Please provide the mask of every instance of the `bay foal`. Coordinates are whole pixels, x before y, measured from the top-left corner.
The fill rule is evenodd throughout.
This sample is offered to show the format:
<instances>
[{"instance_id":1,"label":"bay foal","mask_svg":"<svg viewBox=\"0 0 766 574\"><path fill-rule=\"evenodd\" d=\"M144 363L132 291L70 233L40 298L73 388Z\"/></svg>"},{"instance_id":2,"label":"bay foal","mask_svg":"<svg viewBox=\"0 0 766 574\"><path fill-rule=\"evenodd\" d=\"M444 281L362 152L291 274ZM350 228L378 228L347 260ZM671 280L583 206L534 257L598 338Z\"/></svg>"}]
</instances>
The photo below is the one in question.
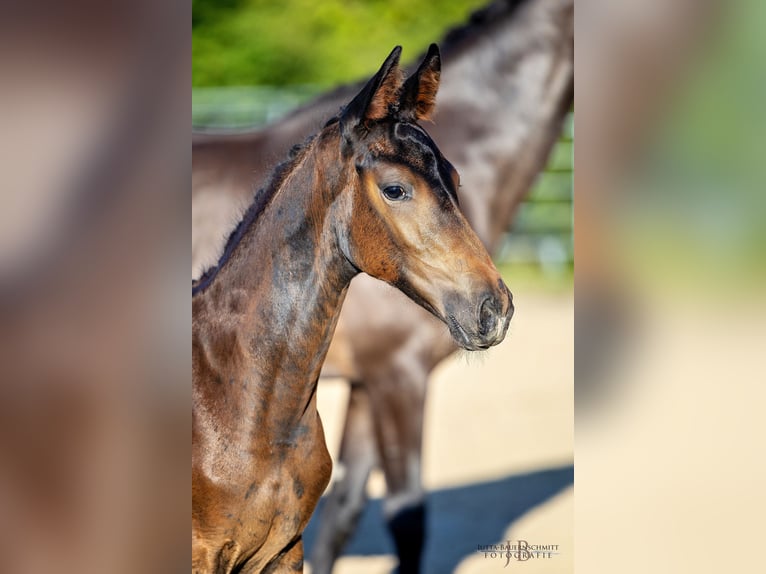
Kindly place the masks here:
<instances>
[{"instance_id":1,"label":"bay foal","mask_svg":"<svg viewBox=\"0 0 766 574\"><path fill-rule=\"evenodd\" d=\"M448 325L455 342L467 350L485 349L502 341L513 311L511 296L486 251L457 208L458 175L417 121L428 118L433 109L440 76L440 56L433 44L418 70L404 83L398 65L401 49L397 46L376 74L346 108L280 166L231 235L217 266L207 271L193 287L192 571L202 573L302 571L303 557L301 535L330 476L331 464L316 406L317 381L350 280L361 271L392 284Z\"/></svg>"}]
</instances>

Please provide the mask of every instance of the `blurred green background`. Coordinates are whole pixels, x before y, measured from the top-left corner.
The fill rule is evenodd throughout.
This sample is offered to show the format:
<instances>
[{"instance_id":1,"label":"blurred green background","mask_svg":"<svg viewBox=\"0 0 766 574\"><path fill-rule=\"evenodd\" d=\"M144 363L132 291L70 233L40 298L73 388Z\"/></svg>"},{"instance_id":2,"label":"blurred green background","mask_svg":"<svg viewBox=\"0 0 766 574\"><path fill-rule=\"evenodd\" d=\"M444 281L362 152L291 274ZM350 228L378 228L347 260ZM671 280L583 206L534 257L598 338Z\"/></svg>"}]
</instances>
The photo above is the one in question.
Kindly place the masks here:
<instances>
[{"instance_id":1,"label":"blurred green background","mask_svg":"<svg viewBox=\"0 0 766 574\"><path fill-rule=\"evenodd\" d=\"M404 62L415 60L433 41L440 41L449 29L466 23L473 11L488 4L488 0L443 0L432 2L420 0L287 0L279 3L260 0L193 0L192 123L196 129L238 130L256 127L275 121L303 102L342 83L354 82L372 75L393 46L402 44ZM551 290L570 289L572 284L573 256L572 211L573 119L571 113L545 170L519 210L495 256L499 267L518 286L520 282Z\"/></svg>"},{"instance_id":2,"label":"blurred green background","mask_svg":"<svg viewBox=\"0 0 766 574\"><path fill-rule=\"evenodd\" d=\"M239 86L258 85L281 86L300 84L311 84L327 88L340 83L355 81L369 73L371 65L383 59L394 45L403 44L405 58L412 59L433 41L441 37L447 27L464 22L473 10L486 4L488 0L441 0L437 1L387 0L286 0L279 2L260 0L193 0L192 31L193 44L192 77L193 86Z\"/></svg>"}]
</instances>

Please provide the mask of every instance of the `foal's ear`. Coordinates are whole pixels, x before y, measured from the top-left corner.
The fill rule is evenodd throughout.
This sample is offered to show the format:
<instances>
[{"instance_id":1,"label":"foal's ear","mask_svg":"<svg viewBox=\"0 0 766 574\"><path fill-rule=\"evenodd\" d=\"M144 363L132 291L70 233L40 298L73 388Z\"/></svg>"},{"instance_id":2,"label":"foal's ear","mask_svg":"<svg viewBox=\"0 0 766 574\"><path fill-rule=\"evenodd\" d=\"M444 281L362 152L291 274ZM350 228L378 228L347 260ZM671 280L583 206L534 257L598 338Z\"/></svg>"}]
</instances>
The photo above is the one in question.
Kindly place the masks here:
<instances>
[{"instance_id":1,"label":"foal's ear","mask_svg":"<svg viewBox=\"0 0 766 574\"><path fill-rule=\"evenodd\" d=\"M345 108L341 114L340 121L341 130L346 136L350 135L350 130L366 120L380 120L389 116L393 108L398 102L403 80L402 73L398 66L400 56L402 50L401 46L396 46L386 59L379 70Z\"/></svg>"},{"instance_id":2,"label":"foal's ear","mask_svg":"<svg viewBox=\"0 0 766 574\"><path fill-rule=\"evenodd\" d=\"M400 115L403 119L414 120L429 120L435 106L435 101L440 81L441 59L437 44L431 44L425 57L415 73L408 78L404 84L400 104Z\"/></svg>"}]
</instances>

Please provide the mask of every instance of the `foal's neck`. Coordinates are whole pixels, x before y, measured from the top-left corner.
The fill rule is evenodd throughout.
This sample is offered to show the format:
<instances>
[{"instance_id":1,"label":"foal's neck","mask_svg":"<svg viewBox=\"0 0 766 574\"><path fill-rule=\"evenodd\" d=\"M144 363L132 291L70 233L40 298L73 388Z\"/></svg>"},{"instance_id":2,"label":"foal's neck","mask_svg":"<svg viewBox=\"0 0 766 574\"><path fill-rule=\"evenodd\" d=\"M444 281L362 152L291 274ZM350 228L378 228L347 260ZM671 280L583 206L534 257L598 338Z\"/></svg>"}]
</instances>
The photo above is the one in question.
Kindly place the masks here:
<instances>
[{"instance_id":1,"label":"foal's neck","mask_svg":"<svg viewBox=\"0 0 766 574\"><path fill-rule=\"evenodd\" d=\"M282 414L291 411L300 415L313 398L316 381L333 333L347 287L356 271L341 252L337 232L339 223L349 213L350 203L342 192L347 183L350 172L341 161L336 129L314 139L298 156L261 213L245 232L209 287L193 299L195 317L205 314L206 321L201 321L199 338L213 370L230 370L222 375L225 380L233 379L240 384L233 385L259 397L254 409L267 417L269 405L278 404ZM216 350L215 342L222 332L229 338L226 351ZM219 363L216 358L222 351L225 355Z\"/></svg>"}]
</instances>

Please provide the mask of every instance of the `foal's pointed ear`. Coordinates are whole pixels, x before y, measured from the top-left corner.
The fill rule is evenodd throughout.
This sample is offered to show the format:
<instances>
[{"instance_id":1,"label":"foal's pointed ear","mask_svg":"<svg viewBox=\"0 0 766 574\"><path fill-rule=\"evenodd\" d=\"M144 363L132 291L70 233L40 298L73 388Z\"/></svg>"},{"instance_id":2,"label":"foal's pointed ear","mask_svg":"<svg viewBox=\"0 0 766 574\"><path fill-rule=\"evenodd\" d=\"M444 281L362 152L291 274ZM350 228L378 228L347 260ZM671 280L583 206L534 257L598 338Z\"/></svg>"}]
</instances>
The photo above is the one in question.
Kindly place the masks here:
<instances>
[{"instance_id":1,"label":"foal's pointed ear","mask_svg":"<svg viewBox=\"0 0 766 574\"><path fill-rule=\"evenodd\" d=\"M411 120L429 120L435 107L435 102L440 80L441 61L439 49L436 44L431 44L425 57L415 73L408 78L403 86L400 104L400 114L403 118Z\"/></svg>"},{"instance_id":2,"label":"foal's pointed ear","mask_svg":"<svg viewBox=\"0 0 766 574\"><path fill-rule=\"evenodd\" d=\"M344 134L350 133L350 129L354 128L361 122L368 120L380 120L389 116L391 110L398 102L403 79L401 71L398 66L400 56L402 50L401 46L396 46L386 59L379 70L368 82L364 87L345 108L341 115L340 124Z\"/></svg>"}]
</instances>

